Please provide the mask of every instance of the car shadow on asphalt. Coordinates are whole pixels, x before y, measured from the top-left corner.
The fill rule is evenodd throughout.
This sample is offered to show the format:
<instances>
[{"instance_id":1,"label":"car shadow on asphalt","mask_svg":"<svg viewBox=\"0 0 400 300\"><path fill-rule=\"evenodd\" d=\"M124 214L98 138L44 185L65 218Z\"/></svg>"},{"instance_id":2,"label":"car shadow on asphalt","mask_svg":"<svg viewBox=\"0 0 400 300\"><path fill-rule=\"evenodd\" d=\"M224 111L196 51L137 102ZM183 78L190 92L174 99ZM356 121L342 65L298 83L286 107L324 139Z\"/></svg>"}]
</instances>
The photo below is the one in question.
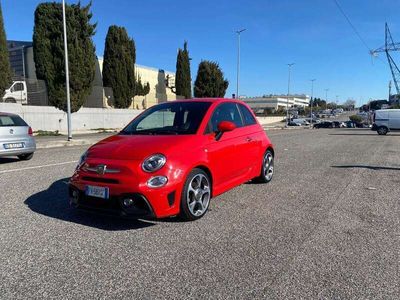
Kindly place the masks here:
<instances>
[{"instance_id":1,"label":"car shadow on asphalt","mask_svg":"<svg viewBox=\"0 0 400 300\"><path fill-rule=\"evenodd\" d=\"M75 209L70 206L68 196L68 185L69 177L53 182L49 188L33 195L28 198L24 202L32 211L49 217L86 226L108 231L119 231L137 229L143 228L155 225L155 224L151 222L133 219L129 219L101 214Z\"/></svg>"},{"instance_id":2,"label":"car shadow on asphalt","mask_svg":"<svg viewBox=\"0 0 400 300\"><path fill-rule=\"evenodd\" d=\"M17 158L12 158L9 157L5 158L0 158L0 165L3 164L12 163L14 162L18 162L21 161Z\"/></svg>"},{"instance_id":3,"label":"car shadow on asphalt","mask_svg":"<svg viewBox=\"0 0 400 300\"><path fill-rule=\"evenodd\" d=\"M373 170L389 170L400 171L400 167L393 167L377 166L359 165L333 165L332 168L341 168L345 169L350 168L348 169L355 168L361 168Z\"/></svg>"}]
</instances>

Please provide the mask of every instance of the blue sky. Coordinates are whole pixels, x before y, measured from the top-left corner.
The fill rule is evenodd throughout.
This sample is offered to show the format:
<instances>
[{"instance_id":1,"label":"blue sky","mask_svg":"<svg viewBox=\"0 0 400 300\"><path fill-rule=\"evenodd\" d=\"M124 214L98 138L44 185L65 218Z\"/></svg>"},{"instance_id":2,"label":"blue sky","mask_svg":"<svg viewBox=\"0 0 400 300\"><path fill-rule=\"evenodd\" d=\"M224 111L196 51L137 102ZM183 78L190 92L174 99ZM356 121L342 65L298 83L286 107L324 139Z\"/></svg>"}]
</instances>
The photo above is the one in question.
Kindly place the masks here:
<instances>
[{"instance_id":1,"label":"blue sky","mask_svg":"<svg viewBox=\"0 0 400 300\"><path fill-rule=\"evenodd\" d=\"M236 90L236 50L237 40L234 31L240 28L246 28L241 40L241 95L254 96L273 93L287 93L287 63L293 62L291 92L310 94L311 86L310 79L316 78L314 96L325 98L325 89L329 88L328 99L333 102L338 94L339 103L351 97L359 102L367 102L369 98L386 98L388 91L387 85L391 77L385 56L372 60L366 48L358 38L337 8L333 0L242 0L206 0L198 1L184 0L165 1L149 0L143 1L121 0L93 0L92 11L94 15L93 20L98 23L97 32L94 38L97 55L103 56L104 40L109 26L114 24L126 27L130 36L136 41L137 64L175 71L177 48L183 46L183 41L187 39L192 63L192 79L194 80L199 62L203 59L213 60L219 63L230 83L226 96L230 96ZM345 11L370 48L375 49L384 44L384 22L388 22L395 40L400 41L400 26L397 20L400 9L400 1L380 0L338 0ZM45 1L29 0L1 0L8 39L21 40L32 40L34 10L37 4ZM400 64L400 55L394 55ZM66 0L70 4L78 1ZM88 0L81 0L85 5Z\"/></svg>"}]
</instances>

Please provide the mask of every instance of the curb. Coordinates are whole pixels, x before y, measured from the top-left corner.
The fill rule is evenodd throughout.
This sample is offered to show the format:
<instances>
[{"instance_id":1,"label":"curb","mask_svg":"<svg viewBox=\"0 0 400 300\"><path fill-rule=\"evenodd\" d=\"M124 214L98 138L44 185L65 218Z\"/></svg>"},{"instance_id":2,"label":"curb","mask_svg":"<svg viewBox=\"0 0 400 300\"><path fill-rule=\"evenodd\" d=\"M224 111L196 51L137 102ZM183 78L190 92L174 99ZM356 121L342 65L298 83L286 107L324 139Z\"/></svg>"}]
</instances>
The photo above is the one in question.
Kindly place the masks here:
<instances>
[{"instance_id":1,"label":"curb","mask_svg":"<svg viewBox=\"0 0 400 300\"><path fill-rule=\"evenodd\" d=\"M82 140L76 139L78 140L66 141L57 141L37 142L36 145L36 149L45 149L49 148L66 147L81 146L92 145L99 141L98 139L94 139Z\"/></svg>"}]
</instances>

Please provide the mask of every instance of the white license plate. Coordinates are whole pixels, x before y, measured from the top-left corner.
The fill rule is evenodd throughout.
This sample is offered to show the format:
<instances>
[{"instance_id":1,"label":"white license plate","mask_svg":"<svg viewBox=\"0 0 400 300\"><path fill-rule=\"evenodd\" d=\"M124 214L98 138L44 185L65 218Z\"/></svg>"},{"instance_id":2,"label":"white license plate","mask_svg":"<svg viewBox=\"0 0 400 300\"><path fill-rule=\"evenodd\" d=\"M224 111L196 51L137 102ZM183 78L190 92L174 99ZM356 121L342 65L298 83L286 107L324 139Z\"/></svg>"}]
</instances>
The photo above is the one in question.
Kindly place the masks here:
<instances>
[{"instance_id":1,"label":"white license plate","mask_svg":"<svg viewBox=\"0 0 400 300\"><path fill-rule=\"evenodd\" d=\"M86 186L85 189L85 194L88 196L90 196L104 199L108 199L109 197L109 191L108 187L87 186Z\"/></svg>"},{"instance_id":2,"label":"white license plate","mask_svg":"<svg viewBox=\"0 0 400 300\"><path fill-rule=\"evenodd\" d=\"M24 147L24 143L6 143L8 144L3 144L4 148L7 149L15 149L22 148Z\"/></svg>"}]
</instances>

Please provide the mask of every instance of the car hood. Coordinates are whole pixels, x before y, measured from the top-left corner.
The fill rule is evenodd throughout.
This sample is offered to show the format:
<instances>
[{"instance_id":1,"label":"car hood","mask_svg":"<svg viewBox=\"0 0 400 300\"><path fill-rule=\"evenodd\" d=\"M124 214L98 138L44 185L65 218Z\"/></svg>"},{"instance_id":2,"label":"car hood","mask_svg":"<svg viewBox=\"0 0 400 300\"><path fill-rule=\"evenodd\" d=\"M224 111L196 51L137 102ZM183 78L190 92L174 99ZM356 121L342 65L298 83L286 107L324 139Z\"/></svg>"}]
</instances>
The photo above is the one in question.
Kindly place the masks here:
<instances>
[{"instance_id":1,"label":"car hood","mask_svg":"<svg viewBox=\"0 0 400 300\"><path fill-rule=\"evenodd\" d=\"M167 156L173 153L180 152L184 149L193 149L196 137L195 135L114 135L103 140L92 146L89 150L89 157L94 158L114 159L125 160L142 160L151 155L157 153L161 153Z\"/></svg>"}]
</instances>

